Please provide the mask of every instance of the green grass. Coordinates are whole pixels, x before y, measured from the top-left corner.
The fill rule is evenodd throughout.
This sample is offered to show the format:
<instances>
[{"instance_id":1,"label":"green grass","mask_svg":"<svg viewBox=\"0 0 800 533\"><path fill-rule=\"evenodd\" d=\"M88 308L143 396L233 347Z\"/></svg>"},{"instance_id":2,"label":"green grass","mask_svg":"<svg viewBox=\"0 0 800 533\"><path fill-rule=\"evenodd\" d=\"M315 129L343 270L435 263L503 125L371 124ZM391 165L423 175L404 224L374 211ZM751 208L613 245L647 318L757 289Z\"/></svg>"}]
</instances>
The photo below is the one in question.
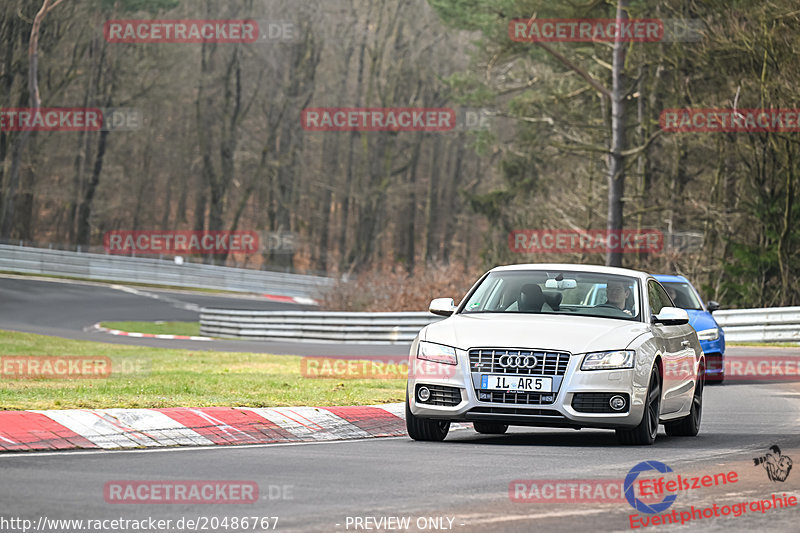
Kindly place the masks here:
<instances>
[{"instance_id":1,"label":"green grass","mask_svg":"<svg viewBox=\"0 0 800 533\"><path fill-rule=\"evenodd\" d=\"M110 377L103 379L17 379L0 375L0 408L8 410L33 409L100 408L122 407L129 408L228 406L259 407L305 405L317 406L374 404L403 401L405 379L312 379L301 376L301 357L282 355L197 351L126 346L74 340L0 330L0 358L23 355L48 356L62 355L81 356L108 356L112 363Z\"/></svg>"},{"instance_id":2,"label":"green grass","mask_svg":"<svg viewBox=\"0 0 800 533\"><path fill-rule=\"evenodd\" d=\"M151 334L162 334L175 335L196 336L200 336L200 326L199 322L135 322L129 321L127 322L104 322L100 325L106 328L119 330L127 332L135 332Z\"/></svg>"}]
</instances>

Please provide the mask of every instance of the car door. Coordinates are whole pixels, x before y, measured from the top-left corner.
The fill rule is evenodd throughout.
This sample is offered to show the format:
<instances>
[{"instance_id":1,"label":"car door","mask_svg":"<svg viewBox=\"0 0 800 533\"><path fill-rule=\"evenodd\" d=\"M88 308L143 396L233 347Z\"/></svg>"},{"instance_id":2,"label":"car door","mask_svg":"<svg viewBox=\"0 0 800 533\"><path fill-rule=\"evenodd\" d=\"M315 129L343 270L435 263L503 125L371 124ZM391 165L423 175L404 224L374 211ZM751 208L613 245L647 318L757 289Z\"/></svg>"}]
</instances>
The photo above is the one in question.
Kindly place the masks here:
<instances>
[{"instance_id":1,"label":"car door","mask_svg":"<svg viewBox=\"0 0 800 533\"><path fill-rule=\"evenodd\" d=\"M663 369L662 382L663 398L661 411L666 414L677 412L684 409L693 392L694 374L694 353L688 340L692 329L688 324L682 325L669 325L652 323L652 317L659 313L663 307L674 306L665 291L656 281L651 279L648 283L648 298L651 315L651 325L654 337L662 350Z\"/></svg>"}]
</instances>

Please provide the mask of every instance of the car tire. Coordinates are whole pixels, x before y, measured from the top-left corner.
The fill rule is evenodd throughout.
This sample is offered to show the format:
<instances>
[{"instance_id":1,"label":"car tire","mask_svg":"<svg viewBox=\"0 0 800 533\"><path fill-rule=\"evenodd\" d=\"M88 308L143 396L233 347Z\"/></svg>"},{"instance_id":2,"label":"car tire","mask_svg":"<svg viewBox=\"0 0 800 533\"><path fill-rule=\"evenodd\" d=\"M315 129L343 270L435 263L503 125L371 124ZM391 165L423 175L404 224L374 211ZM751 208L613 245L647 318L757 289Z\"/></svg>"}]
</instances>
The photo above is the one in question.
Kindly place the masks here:
<instances>
[{"instance_id":1,"label":"car tire","mask_svg":"<svg viewBox=\"0 0 800 533\"><path fill-rule=\"evenodd\" d=\"M665 424L665 431L668 436L689 436L693 437L697 435L699 431L702 415L702 411L703 391L705 383L705 375L704 368L701 366L696 387L693 395L692 404L689 415L676 421Z\"/></svg>"},{"instance_id":2,"label":"car tire","mask_svg":"<svg viewBox=\"0 0 800 533\"><path fill-rule=\"evenodd\" d=\"M650 381L647 392L646 399L647 400L641 422L634 429L616 429L615 432L619 443L625 445L651 445L654 443L658 430L660 416L661 394L661 374L657 364L655 364L651 372Z\"/></svg>"},{"instance_id":3,"label":"car tire","mask_svg":"<svg viewBox=\"0 0 800 533\"><path fill-rule=\"evenodd\" d=\"M449 432L450 425L450 421L434 419L419 418L411 413L408 396L407 394L406 399L405 413L407 433L413 440L422 441L443 441Z\"/></svg>"},{"instance_id":4,"label":"car tire","mask_svg":"<svg viewBox=\"0 0 800 533\"><path fill-rule=\"evenodd\" d=\"M477 422L473 422L473 426L476 432L483 434L505 434L509 426L505 424L494 422Z\"/></svg>"}]
</instances>

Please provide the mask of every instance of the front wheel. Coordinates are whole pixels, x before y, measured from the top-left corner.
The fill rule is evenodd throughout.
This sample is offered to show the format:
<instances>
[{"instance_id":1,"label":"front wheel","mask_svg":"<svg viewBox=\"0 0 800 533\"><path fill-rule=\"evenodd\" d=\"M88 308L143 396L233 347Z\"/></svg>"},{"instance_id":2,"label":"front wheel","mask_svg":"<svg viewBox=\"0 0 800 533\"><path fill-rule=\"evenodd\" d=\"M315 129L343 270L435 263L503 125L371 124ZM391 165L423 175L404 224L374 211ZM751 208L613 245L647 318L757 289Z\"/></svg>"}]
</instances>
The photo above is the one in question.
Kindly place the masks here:
<instances>
[{"instance_id":1,"label":"front wheel","mask_svg":"<svg viewBox=\"0 0 800 533\"><path fill-rule=\"evenodd\" d=\"M406 395L406 400L405 413L407 433L413 439L419 441L443 441L449 432L450 425L450 421L445 421L434 419L419 418L411 413L408 395Z\"/></svg>"},{"instance_id":2,"label":"front wheel","mask_svg":"<svg viewBox=\"0 0 800 533\"><path fill-rule=\"evenodd\" d=\"M676 421L665 424L665 431L668 436L695 436L698 434L702 415L702 410L703 390L705 382L705 374L704 369L702 366L699 371L693 397L691 409L689 415Z\"/></svg>"},{"instance_id":3,"label":"front wheel","mask_svg":"<svg viewBox=\"0 0 800 533\"><path fill-rule=\"evenodd\" d=\"M658 430L660 414L661 388L661 376L658 365L654 365L651 376L646 398L647 398L644 412L640 423L634 429L616 429L616 435L620 444L631 445L652 445L656 438Z\"/></svg>"}]
</instances>

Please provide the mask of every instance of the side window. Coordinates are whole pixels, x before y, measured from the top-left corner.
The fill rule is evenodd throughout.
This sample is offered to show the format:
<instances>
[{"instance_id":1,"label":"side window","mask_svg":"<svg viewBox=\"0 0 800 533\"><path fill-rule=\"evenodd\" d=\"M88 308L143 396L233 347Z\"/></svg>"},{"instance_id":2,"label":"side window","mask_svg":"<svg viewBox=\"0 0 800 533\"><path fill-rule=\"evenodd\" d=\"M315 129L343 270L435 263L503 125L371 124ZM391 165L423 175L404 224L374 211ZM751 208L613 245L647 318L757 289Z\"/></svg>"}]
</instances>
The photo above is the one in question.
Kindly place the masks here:
<instances>
[{"instance_id":1,"label":"side window","mask_svg":"<svg viewBox=\"0 0 800 533\"><path fill-rule=\"evenodd\" d=\"M661 301L662 307L674 307L675 305L672 300L668 295L663 286L657 283L654 283L656 290L659 295Z\"/></svg>"},{"instance_id":2,"label":"side window","mask_svg":"<svg viewBox=\"0 0 800 533\"><path fill-rule=\"evenodd\" d=\"M653 280L648 282L648 297L651 316L658 314L664 305L671 305L668 298L664 292ZM664 293L664 300L660 297Z\"/></svg>"}]
</instances>

